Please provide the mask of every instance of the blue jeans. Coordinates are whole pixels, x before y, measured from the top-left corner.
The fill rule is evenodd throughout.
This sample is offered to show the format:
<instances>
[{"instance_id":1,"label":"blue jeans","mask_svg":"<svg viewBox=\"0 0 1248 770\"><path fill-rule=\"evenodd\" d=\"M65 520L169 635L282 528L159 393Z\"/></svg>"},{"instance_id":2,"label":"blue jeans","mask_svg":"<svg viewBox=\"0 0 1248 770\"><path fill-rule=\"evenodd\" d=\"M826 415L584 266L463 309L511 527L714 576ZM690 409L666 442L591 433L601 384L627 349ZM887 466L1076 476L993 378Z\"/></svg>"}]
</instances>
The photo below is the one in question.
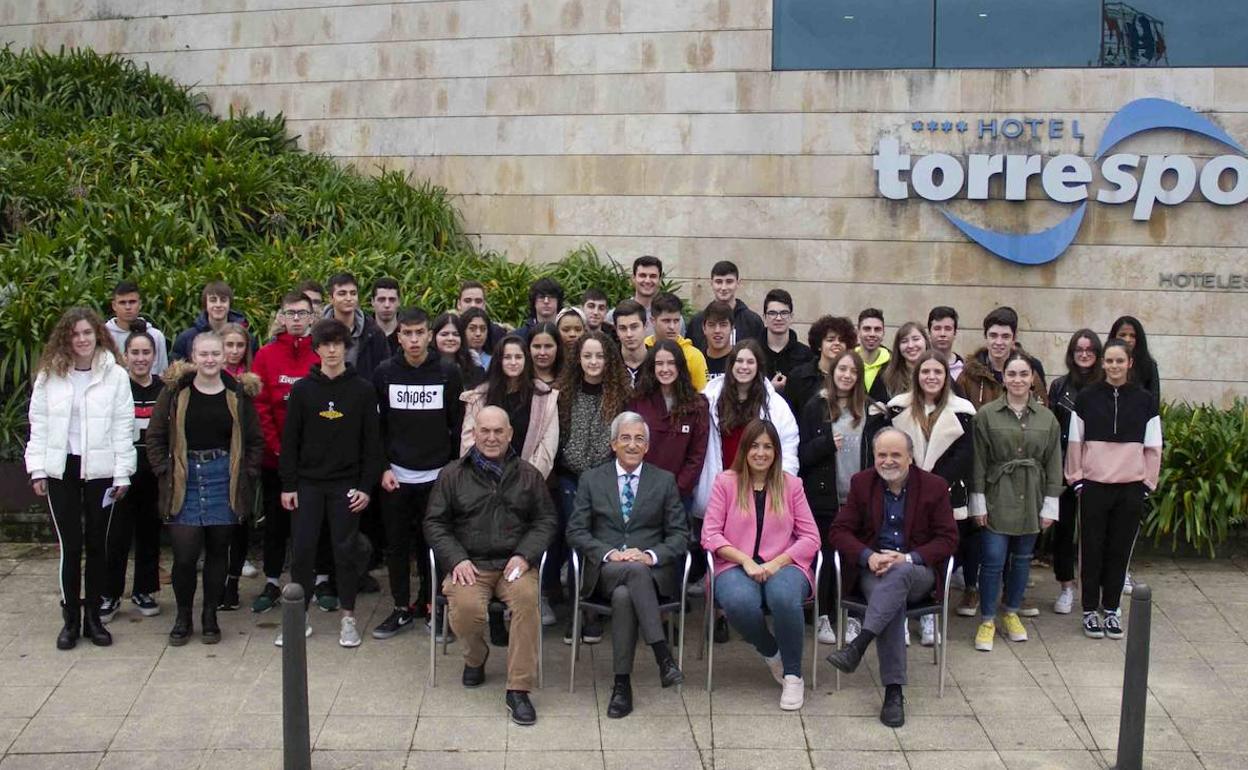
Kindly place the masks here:
<instances>
[{"instance_id":1,"label":"blue jeans","mask_svg":"<svg viewBox=\"0 0 1248 770\"><path fill-rule=\"evenodd\" d=\"M804 573L792 565L783 568L775 575L761 584L750 578L740 566L734 566L715 577L715 599L722 608L729 624L764 657L773 657L779 650L785 674L800 677L805 628L803 614L803 603L810 594L810 585ZM771 611L775 634L768 630L764 615L764 606Z\"/></svg>"},{"instance_id":2,"label":"blue jeans","mask_svg":"<svg viewBox=\"0 0 1248 770\"><path fill-rule=\"evenodd\" d=\"M1038 535L1007 535L983 528L979 534L981 559L979 578L981 613L983 620L993 620L996 616L998 603L1001 598L1001 584L1003 573L1005 582L1004 612L1016 612L1021 605L1028 580L1031 560ZM1005 572L1007 557L1009 562L1009 571Z\"/></svg>"}]
</instances>

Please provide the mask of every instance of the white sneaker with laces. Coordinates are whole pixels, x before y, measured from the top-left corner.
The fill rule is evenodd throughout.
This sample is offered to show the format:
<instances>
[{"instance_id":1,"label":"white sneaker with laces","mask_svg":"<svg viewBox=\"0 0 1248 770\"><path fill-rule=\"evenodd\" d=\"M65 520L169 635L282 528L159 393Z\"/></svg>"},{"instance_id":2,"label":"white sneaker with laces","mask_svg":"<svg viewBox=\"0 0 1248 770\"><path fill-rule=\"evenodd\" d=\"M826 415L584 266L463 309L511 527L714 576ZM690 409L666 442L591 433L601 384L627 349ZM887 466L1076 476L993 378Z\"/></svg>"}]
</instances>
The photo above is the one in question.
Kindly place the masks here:
<instances>
[{"instance_id":1,"label":"white sneaker with laces","mask_svg":"<svg viewBox=\"0 0 1248 770\"><path fill-rule=\"evenodd\" d=\"M1132 594L1134 582L1130 571L1128 571L1125 579L1122 593L1129 596Z\"/></svg>"},{"instance_id":2,"label":"white sneaker with laces","mask_svg":"<svg viewBox=\"0 0 1248 770\"><path fill-rule=\"evenodd\" d=\"M850 616L846 624L844 642L847 644L852 643L857 636L861 633L862 627L861 622L857 617Z\"/></svg>"},{"instance_id":3,"label":"white sneaker with laces","mask_svg":"<svg viewBox=\"0 0 1248 770\"><path fill-rule=\"evenodd\" d=\"M780 700L780 709L787 711L793 711L801 709L804 703L804 682L802 678L794 675L784 675L782 684L783 688Z\"/></svg>"},{"instance_id":4,"label":"white sneaker with laces","mask_svg":"<svg viewBox=\"0 0 1248 770\"><path fill-rule=\"evenodd\" d=\"M556 614L547 598L543 596L540 601L541 619L542 626L554 626L557 622Z\"/></svg>"},{"instance_id":5,"label":"white sneaker with laces","mask_svg":"<svg viewBox=\"0 0 1248 770\"><path fill-rule=\"evenodd\" d=\"M920 644L925 647L932 647L937 643L938 637L935 626L935 615L925 615L920 618L921 636Z\"/></svg>"},{"instance_id":6,"label":"white sneaker with laces","mask_svg":"<svg viewBox=\"0 0 1248 770\"><path fill-rule=\"evenodd\" d=\"M961 590L965 588L965 584L962 567L958 567L952 574L952 578L950 582L950 586L955 589Z\"/></svg>"},{"instance_id":7,"label":"white sneaker with laces","mask_svg":"<svg viewBox=\"0 0 1248 770\"><path fill-rule=\"evenodd\" d=\"M911 631L909 623L909 619L907 618L904 625L905 631L905 645L908 649L911 645Z\"/></svg>"},{"instance_id":8,"label":"white sneaker with laces","mask_svg":"<svg viewBox=\"0 0 1248 770\"><path fill-rule=\"evenodd\" d=\"M360 646L361 642L361 638L357 628L355 617L345 617L341 618L339 643L341 647L352 648Z\"/></svg>"},{"instance_id":9,"label":"white sneaker with laces","mask_svg":"<svg viewBox=\"0 0 1248 770\"><path fill-rule=\"evenodd\" d=\"M274 641L275 646L282 647L283 645L283 633L280 631ZM305 627L305 638L312 636L312 627L309 622Z\"/></svg>"},{"instance_id":10,"label":"white sneaker with laces","mask_svg":"<svg viewBox=\"0 0 1248 770\"><path fill-rule=\"evenodd\" d=\"M828 615L820 615L818 619L817 634L817 639L820 644L832 645L836 645L836 634Z\"/></svg>"},{"instance_id":11,"label":"white sneaker with laces","mask_svg":"<svg viewBox=\"0 0 1248 770\"><path fill-rule=\"evenodd\" d=\"M1072 612L1075 595L1074 589L1070 587L1065 587L1060 589L1059 594L1054 603L1053 610L1055 614L1069 614Z\"/></svg>"},{"instance_id":12,"label":"white sneaker with laces","mask_svg":"<svg viewBox=\"0 0 1248 770\"><path fill-rule=\"evenodd\" d=\"M245 560L244 564L241 570L241 577L252 578L257 577L260 573L259 569L249 560Z\"/></svg>"},{"instance_id":13,"label":"white sneaker with laces","mask_svg":"<svg viewBox=\"0 0 1248 770\"><path fill-rule=\"evenodd\" d=\"M783 663L780 654L778 653L772 657L764 657L763 659L769 669L771 674L778 684L784 685L786 677L783 672Z\"/></svg>"}]
</instances>

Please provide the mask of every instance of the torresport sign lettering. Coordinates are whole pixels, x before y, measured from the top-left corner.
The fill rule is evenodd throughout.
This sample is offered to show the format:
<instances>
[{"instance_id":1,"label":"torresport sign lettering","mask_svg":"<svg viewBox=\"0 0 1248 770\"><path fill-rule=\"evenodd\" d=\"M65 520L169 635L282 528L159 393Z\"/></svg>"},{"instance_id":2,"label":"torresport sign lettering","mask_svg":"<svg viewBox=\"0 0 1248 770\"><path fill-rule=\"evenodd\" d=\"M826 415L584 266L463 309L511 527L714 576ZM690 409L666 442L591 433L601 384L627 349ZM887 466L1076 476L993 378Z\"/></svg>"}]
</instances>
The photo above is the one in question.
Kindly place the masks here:
<instances>
[{"instance_id":1,"label":"torresport sign lettering","mask_svg":"<svg viewBox=\"0 0 1248 770\"><path fill-rule=\"evenodd\" d=\"M901 152L897 138L883 138L873 159L879 193L890 200L905 200L913 193L928 201L943 202L964 194L968 200L988 200L989 183L995 175L1004 178L1005 200L1025 201L1029 178L1039 175L1045 196L1058 203L1078 204L1068 216L1053 227L1034 233L1010 233L981 228L942 209L943 215L970 239L1005 260L1026 265L1044 264L1058 258L1073 241L1083 221L1089 201L1118 206L1134 202L1133 220L1148 221L1157 203L1173 206L1187 201L1198 186L1206 201L1228 207L1248 201L1248 161L1244 148L1208 119L1173 101L1148 97L1128 103L1111 118L1093 159L1108 187L1092 193L1089 186L1093 178L1093 163L1075 154L1060 154L1046 161L1039 155L1007 154L971 154L963 161L947 153L932 153L915 159ZM1218 155L1199 167L1191 156L1175 154L1141 156L1129 153L1107 154L1117 144L1134 135L1157 129L1174 129L1205 136L1233 149L1237 154ZM1026 124L1035 137L1044 121L1008 119L998 128L996 122L980 121L979 134L1000 132L1009 139L1021 135ZM1049 121L1049 137L1061 137L1061 121ZM927 123L927 129L949 131L952 124ZM958 123L958 131L966 131L966 123ZM1079 135L1074 121L1071 135ZM915 121L915 131L925 124Z\"/></svg>"}]
</instances>

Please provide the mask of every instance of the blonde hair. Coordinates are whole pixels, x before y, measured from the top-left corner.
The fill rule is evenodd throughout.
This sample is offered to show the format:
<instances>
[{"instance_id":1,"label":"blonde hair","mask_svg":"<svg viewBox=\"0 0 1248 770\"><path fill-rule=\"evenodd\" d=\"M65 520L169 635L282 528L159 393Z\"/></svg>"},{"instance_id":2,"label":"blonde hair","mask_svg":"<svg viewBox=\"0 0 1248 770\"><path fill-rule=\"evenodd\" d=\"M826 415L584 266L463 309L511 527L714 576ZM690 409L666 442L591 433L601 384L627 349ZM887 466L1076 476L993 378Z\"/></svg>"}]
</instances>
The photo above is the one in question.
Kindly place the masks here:
<instances>
[{"instance_id":1,"label":"blonde hair","mask_svg":"<svg viewBox=\"0 0 1248 770\"><path fill-rule=\"evenodd\" d=\"M774 449L773 461L766 473L764 487L773 515L783 517L788 513L784 492L784 477L781 444L778 432L773 423L767 420L755 419L748 424L743 432L731 469L736 475L736 502L743 515L749 515L753 508L752 496L751 471L748 464L748 453L752 444L765 434L772 442Z\"/></svg>"}]
</instances>

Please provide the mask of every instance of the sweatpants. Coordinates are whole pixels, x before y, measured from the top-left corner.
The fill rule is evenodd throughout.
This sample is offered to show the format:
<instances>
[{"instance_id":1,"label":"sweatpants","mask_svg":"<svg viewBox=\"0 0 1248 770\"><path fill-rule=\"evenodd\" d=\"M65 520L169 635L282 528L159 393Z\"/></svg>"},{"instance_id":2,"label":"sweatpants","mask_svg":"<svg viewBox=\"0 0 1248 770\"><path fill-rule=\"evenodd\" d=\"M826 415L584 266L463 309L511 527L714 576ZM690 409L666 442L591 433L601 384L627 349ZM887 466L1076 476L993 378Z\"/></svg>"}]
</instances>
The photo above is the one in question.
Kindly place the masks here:
<instances>
[{"instance_id":1,"label":"sweatpants","mask_svg":"<svg viewBox=\"0 0 1248 770\"><path fill-rule=\"evenodd\" d=\"M328 523L337 578L340 602L343 610L354 611L359 579L365 565L355 564L360 515L349 510L348 492L354 485L349 482L313 482L301 481L298 485L298 508L293 517L292 548L292 580L304 587L306 603L312 599L314 564L323 528Z\"/></svg>"},{"instance_id":2,"label":"sweatpants","mask_svg":"<svg viewBox=\"0 0 1248 770\"><path fill-rule=\"evenodd\" d=\"M1081 565L1080 575L1083 612L1118 610L1131 554L1141 522L1146 486L1141 482L1118 484L1102 484L1085 482L1080 499L1079 526Z\"/></svg>"},{"instance_id":3,"label":"sweatpants","mask_svg":"<svg viewBox=\"0 0 1248 770\"><path fill-rule=\"evenodd\" d=\"M140 470L131 477L131 485L125 497L116 505L107 545L107 584L103 594L115 600L125 595L127 565L132 541L134 546L134 570L131 594L152 594L160 591L159 576L160 537L162 523L158 510L158 490L156 477L148 470Z\"/></svg>"},{"instance_id":4,"label":"sweatpants","mask_svg":"<svg viewBox=\"0 0 1248 770\"><path fill-rule=\"evenodd\" d=\"M291 512L280 506L281 481L277 471L265 468L261 472L262 490L262 506L265 518L263 534L263 556L265 578L279 579L285 567L288 541L291 535ZM331 574L333 561L329 531L323 526L322 536L318 542L315 568L316 574ZM231 576L241 574L242 561L238 561L238 572L230 572Z\"/></svg>"},{"instance_id":5,"label":"sweatpants","mask_svg":"<svg viewBox=\"0 0 1248 770\"><path fill-rule=\"evenodd\" d=\"M395 607L411 607L411 559L414 552L417 560L419 580L419 602L425 602L430 595L431 587L426 543L423 531L423 522L433 483L419 484L402 484L394 491L382 493L382 513L386 532L388 577Z\"/></svg>"},{"instance_id":6,"label":"sweatpants","mask_svg":"<svg viewBox=\"0 0 1248 770\"><path fill-rule=\"evenodd\" d=\"M77 609L82 601L83 581L82 561L85 552L85 607L98 607L102 594L107 588L107 541L115 505L102 506L103 497L112 484L112 479L81 480L81 456L68 455L62 480L48 478L48 502L60 545L60 588L62 604Z\"/></svg>"}]
</instances>

